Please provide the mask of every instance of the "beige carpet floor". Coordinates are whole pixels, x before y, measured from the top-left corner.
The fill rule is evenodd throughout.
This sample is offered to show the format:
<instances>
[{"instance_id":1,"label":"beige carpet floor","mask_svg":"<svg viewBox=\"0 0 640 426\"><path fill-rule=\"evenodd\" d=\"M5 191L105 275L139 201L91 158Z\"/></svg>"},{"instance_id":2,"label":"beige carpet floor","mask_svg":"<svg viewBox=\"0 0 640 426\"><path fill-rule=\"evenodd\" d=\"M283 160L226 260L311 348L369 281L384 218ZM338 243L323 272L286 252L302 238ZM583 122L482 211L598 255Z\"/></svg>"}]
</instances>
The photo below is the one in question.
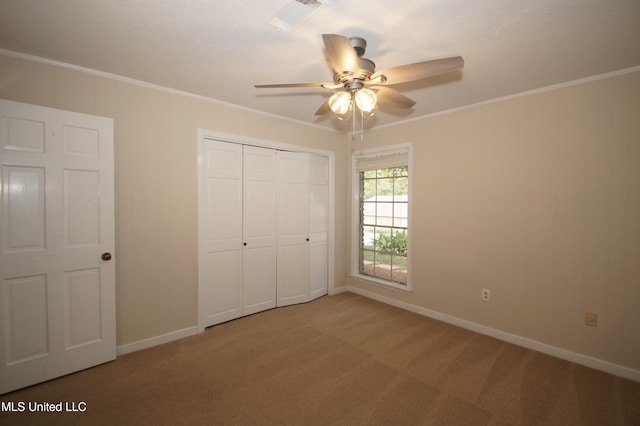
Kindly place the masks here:
<instances>
[{"instance_id":1,"label":"beige carpet floor","mask_svg":"<svg viewBox=\"0 0 640 426\"><path fill-rule=\"evenodd\" d=\"M86 403L85 412L51 413L0 413L0 424L157 425L193 424L244 425L640 425L640 384L514 345L352 294L344 293L299 305L271 310L209 328L203 334L118 357L116 361L35 386L0 396L1 401Z\"/></svg>"}]
</instances>

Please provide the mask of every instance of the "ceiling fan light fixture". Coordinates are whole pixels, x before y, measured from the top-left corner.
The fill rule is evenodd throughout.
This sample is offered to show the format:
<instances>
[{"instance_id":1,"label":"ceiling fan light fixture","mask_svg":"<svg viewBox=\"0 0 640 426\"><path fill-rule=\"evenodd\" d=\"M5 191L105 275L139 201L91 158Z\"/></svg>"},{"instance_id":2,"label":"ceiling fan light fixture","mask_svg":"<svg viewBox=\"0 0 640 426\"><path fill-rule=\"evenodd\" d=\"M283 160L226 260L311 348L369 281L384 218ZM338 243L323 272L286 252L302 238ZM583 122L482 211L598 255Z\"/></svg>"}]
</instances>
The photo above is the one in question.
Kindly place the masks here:
<instances>
[{"instance_id":1,"label":"ceiling fan light fixture","mask_svg":"<svg viewBox=\"0 0 640 426\"><path fill-rule=\"evenodd\" d=\"M378 111L378 107L376 104L372 110L365 112L366 111L362 111L362 114L364 118L369 118L373 116Z\"/></svg>"},{"instance_id":2,"label":"ceiling fan light fixture","mask_svg":"<svg viewBox=\"0 0 640 426\"><path fill-rule=\"evenodd\" d=\"M328 102L331 109L338 117L342 119L341 116L345 116L351 111L352 107L352 100L350 92L340 91L331 96Z\"/></svg>"},{"instance_id":3,"label":"ceiling fan light fixture","mask_svg":"<svg viewBox=\"0 0 640 426\"><path fill-rule=\"evenodd\" d=\"M377 109L377 97L375 93L369 89L364 88L357 91L354 96L356 105L362 112L366 114L373 115Z\"/></svg>"}]
</instances>

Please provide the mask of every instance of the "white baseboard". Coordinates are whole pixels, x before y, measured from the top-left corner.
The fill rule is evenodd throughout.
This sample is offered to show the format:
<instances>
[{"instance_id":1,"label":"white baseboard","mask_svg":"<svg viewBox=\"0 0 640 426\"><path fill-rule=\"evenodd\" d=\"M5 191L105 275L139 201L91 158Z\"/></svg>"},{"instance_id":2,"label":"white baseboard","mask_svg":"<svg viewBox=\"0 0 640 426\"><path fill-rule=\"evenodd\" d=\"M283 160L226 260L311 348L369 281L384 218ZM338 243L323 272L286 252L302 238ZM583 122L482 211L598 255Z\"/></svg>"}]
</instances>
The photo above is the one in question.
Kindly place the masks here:
<instances>
[{"instance_id":1,"label":"white baseboard","mask_svg":"<svg viewBox=\"0 0 640 426\"><path fill-rule=\"evenodd\" d=\"M328 293L330 295L335 295L346 292L350 291L350 288L347 286L342 286L331 289Z\"/></svg>"},{"instance_id":2,"label":"white baseboard","mask_svg":"<svg viewBox=\"0 0 640 426\"><path fill-rule=\"evenodd\" d=\"M123 345L117 346L116 352L117 356L145 349L162 344L177 340L194 335L198 333L197 326L187 328L156 336Z\"/></svg>"},{"instance_id":3,"label":"white baseboard","mask_svg":"<svg viewBox=\"0 0 640 426\"><path fill-rule=\"evenodd\" d=\"M425 308L407 303L372 292L347 285L346 290L381 302L454 325L517 345L592 368L635 381L640 383L640 371L601 360L546 344L520 336L498 330Z\"/></svg>"}]
</instances>

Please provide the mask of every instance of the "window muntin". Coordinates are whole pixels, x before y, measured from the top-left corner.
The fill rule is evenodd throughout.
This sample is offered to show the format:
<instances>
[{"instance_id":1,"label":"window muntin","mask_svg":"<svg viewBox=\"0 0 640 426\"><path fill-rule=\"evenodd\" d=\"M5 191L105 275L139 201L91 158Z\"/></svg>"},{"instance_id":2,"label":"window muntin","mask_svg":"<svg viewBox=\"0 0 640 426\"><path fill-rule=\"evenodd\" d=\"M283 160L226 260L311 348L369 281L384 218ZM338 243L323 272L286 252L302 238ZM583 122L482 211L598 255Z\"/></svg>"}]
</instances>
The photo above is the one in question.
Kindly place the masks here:
<instances>
[{"instance_id":1,"label":"window muntin","mask_svg":"<svg viewBox=\"0 0 640 426\"><path fill-rule=\"evenodd\" d=\"M407 285L407 261L408 251L407 244L408 222L408 194L409 180L408 165L391 165L375 161L370 164L361 166L359 171L360 195L360 214L359 273L364 275L391 282L402 287ZM405 158L399 163L407 163Z\"/></svg>"}]
</instances>

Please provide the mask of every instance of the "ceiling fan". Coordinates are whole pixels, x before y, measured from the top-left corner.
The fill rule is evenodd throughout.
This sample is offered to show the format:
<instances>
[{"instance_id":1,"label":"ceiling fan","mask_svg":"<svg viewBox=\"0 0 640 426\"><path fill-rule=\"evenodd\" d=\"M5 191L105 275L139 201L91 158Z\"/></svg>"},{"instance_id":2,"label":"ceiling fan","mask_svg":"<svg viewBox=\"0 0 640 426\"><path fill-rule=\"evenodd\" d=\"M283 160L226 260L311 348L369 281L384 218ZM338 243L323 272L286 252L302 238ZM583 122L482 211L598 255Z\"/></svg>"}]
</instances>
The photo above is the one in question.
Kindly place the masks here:
<instances>
[{"instance_id":1,"label":"ceiling fan","mask_svg":"<svg viewBox=\"0 0 640 426\"><path fill-rule=\"evenodd\" d=\"M333 95L316 111L315 115L322 115L332 111L339 119L348 119L351 115L355 105L365 117L372 116L377 110L378 102L389 104L401 108L410 108L415 105L414 101L398 91L387 86L419 80L443 74L462 69L464 62L463 58L458 56L421 62L394 67L375 72L375 62L363 57L366 47L366 40L359 37L348 38L344 36L335 34L323 34L322 36L329 64L333 72L333 83L299 83L265 84L255 85L256 88L295 88L318 87L330 89L342 89Z\"/></svg>"}]
</instances>

